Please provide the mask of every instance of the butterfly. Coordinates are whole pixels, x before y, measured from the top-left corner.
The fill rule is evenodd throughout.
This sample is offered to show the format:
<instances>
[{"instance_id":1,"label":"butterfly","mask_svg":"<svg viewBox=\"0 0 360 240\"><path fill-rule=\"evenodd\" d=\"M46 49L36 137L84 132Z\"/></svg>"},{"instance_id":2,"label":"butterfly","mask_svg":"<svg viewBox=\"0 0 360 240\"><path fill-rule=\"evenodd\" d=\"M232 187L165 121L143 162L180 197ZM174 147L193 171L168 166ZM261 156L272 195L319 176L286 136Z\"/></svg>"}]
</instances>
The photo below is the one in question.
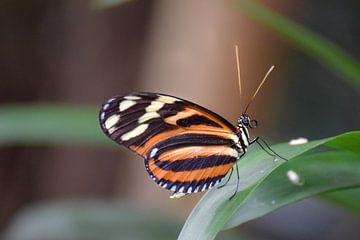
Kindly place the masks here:
<instances>
[{"instance_id":1,"label":"butterfly","mask_svg":"<svg viewBox=\"0 0 360 240\"><path fill-rule=\"evenodd\" d=\"M267 77L274 67L272 66L265 76L255 92L235 126L219 115L201 106L189 101L169 95L156 93L142 92L131 93L123 96L112 97L103 104L99 114L100 125L104 133L115 142L126 147L141 156L144 160L146 169L152 180L160 186L177 194L186 194L205 191L219 184L231 169L229 180L235 163L246 153L248 146L255 142L259 144L262 149L272 156L278 156L285 160L287 160L277 154L259 137L250 140L249 129L257 127L257 121L249 117L246 112ZM238 51L237 45L236 50L240 96L241 94L241 87ZM239 182L239 173L237 168L237 175L238 179L236 191L231 198L236 194ZM268 148L264 148L260 141Z\"/></svg>"},{"instance_id":2,"label":"butterfly","mask_svg":"<svg viewBox=\"0 0 360 240\"><path fill-rule=\"evenodd\" d=\"M190 193L201 192L218 185L233 166L246 152L249 145L258 139L250 140L249 129L257 127L257 121L252 119L246 114L241 114L236 127L219 115L197 104L180 98L164 94L141 92L111 98L104 103L100 111L100 124L103 131L109 138L133 151L144 158L146 170L153 180L162 187L177 193Z\"/></svg>"}]
</instances>

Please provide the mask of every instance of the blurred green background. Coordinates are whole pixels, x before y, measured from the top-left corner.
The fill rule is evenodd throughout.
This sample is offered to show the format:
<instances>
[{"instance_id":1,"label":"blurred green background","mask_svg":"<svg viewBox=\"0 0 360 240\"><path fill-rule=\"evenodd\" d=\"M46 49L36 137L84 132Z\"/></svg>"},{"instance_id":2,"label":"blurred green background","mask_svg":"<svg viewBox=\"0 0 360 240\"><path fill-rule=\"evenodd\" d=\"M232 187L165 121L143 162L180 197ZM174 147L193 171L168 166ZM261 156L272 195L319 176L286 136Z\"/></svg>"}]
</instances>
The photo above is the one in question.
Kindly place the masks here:
<instances>
[{"instance_id":1,"label":"blurred green background","mask_svg":"<svg viewBox=\"0 0 360 240\"><path fill-rule=\"evenodd\" d=\"M0 2L0 160L0 230L4 240L40 239L175 239L185 219L202 194L197 194L178 200L169 200L170 193L155 185L144 170L143 160L106 139L99 128L97 112L103 101L111 96L124 94L133 91L150 91L170 94L191 100L215 111L234 123L266 71L273 64L276 68L248 112L259 121L259 128L250 134L261 136L271 142L284 142L301 136L313 140L360 128L359 64L355 59L360 59L360 5L355 0L305 1L259 1L259 3L311 30L340 47L314 38L306 31L291 31L292 26L251 7L242 1L130 1L104 8L118 1L43 1L5 0ZM360 217L355 213L323 200L310 199L282 209L257 220L221 234L217 239L360 239ZM239 101L234 51L234 44L239 44L244 96Z\"/></svg>"}]
</instances>

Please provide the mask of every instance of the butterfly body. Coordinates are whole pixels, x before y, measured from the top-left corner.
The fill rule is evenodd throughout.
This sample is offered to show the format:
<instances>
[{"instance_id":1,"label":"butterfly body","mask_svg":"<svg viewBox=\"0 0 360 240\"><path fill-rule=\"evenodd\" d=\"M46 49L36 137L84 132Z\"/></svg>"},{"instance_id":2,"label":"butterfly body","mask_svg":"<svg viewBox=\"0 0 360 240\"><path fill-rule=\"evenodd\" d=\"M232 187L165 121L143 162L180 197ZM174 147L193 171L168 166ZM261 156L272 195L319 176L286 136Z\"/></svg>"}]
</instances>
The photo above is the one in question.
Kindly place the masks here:
<instances>
[{"instance_id":1,"label":"butterfly body","mask_svg":"<svg viewBox=\"0 0 360 240\"><path fill-rule=\"evenodd\" d=\"M100 111L100 125L105 134L116 142L128 148L144 158L146 170L154 181L162 187L177 193L190 193L204 191L218 185L234 164L246 151L250 143L248 128L253 127L256 122L244 114L239 118L237 128L220 116L209 110L189 101L168 95L155 93L133 93L128 95L111 98L104 103Z\"/></svg>"}]
</instances>

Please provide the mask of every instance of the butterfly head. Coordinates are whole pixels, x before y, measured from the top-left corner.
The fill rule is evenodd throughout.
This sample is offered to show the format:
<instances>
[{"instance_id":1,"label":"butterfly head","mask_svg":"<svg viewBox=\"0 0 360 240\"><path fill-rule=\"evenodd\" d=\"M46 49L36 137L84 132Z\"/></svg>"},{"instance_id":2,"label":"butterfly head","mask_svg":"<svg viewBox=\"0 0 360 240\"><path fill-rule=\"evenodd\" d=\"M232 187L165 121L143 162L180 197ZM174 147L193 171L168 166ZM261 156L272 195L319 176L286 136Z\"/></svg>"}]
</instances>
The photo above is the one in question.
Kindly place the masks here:
<instances>
[{"instance_id":1,"label":"butterfly head","mask_svg":"<svg viewBox=\"0 0 360 240\"><path fill-rule=\"evenodd\" d=\"M241 127L252 128L256 128L258 124L258 123L255 119L251 119L248 115L244 114L242 114L238 120L238 124L237 126L239 130Z\"/></svg>"}]
</instances>

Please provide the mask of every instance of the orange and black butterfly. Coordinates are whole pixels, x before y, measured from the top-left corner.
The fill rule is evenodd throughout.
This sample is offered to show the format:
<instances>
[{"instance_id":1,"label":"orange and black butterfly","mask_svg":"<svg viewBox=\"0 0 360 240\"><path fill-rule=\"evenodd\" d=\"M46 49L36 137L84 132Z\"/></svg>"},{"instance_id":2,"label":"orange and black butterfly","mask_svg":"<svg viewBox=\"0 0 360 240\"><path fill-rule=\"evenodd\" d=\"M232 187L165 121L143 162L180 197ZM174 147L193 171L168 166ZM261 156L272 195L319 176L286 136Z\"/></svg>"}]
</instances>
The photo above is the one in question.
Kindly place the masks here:
<instances>
[{"instance_id":1,"label":"orange and black butterfly","mask_svg":"<svg viewBox=\"0 0 360 240\"><path fill-rule=\"evenodd\" d=\"M104 103L100 112L100 125L105 134L113 140L135 152L144 158L146 170L154 181L159 185L176 193L184 194L204 191L218 185L229 171L233 169L233 165L245 154L249 145L255 142L259 144L262 149L272 156L286 159L276 154L260 137L250 140L249 135L249 128L257 127L257 121L252 119L245 113L267 77L274 67L272 66L263 79L239 119L236 127L217 114L207 109L189 101L169 95L154 93L133 93L128 95L111 98ZM241 88L238 49L236 45L236 51L240 96ZM267 146L266 150L259 141ZM239 174L237 168L237 175L239 184Z\"/></svg>"},{"instance_id":2,"label":"orange and black butterfly","mask_svg":"<svg viewBox=\"0 0 360 240\"><path fill-rule=\"evenodd\" d=\"M128 95L110 98L103 105L100 112L100 124L105 134L113 140L135 152L144 158L146 170L154 181L159 185L176 193L187 193L202 192L219 184L235 163L246 151L250 141L248 128L256 127L257 122L245 114L241 114L236 127L217 114L192 102L169 95L154 93L133 93Z\"/></svg>"}]
</instances>

